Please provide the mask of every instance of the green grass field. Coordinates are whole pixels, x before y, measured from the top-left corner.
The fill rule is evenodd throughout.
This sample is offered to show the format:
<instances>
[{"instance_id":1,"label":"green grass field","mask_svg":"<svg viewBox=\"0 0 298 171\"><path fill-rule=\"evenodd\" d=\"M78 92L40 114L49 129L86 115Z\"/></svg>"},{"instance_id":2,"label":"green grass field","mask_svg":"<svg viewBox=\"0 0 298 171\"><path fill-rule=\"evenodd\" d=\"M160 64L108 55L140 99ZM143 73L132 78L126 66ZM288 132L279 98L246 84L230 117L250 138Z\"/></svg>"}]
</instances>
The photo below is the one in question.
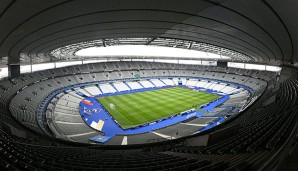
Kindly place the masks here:
<instances>
[{"instance_id":1,"label":"green grass field","mask_svg":"<svg viewBox=\"0 0 298 171\"><path fill-rule=\"evenodd\" d=\"M168 88L150 91L141 92L128 94L111 96L103 97L98 98L98 100L120 125L125 129L136 126L151 122L174 115L187 110L191 109L195 105L199 106L207 103L216 99L220 98L220 96L214 94L203 92L197 92L190 89L179 87L174 87L172 88Z\"/></svg>"}]
</instances>

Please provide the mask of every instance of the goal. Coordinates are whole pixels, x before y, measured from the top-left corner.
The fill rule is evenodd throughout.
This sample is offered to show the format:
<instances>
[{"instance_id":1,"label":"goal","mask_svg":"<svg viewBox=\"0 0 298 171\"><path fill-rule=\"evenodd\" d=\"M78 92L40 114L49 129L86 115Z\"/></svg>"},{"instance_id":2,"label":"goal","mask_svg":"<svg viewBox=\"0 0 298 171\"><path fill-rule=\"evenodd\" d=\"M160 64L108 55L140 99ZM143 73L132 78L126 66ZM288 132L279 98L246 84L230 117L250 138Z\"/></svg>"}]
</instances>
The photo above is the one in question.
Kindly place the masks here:
<instances>
[{"instance_id":1,"label":"goal","mask_svg":"<svg viewBox=\"0 0 298 171\"><path fill-rule=\"evenodd\" d=\"M109 105L112 110L115 110L115 105L112 103L109 104Z\"/></svg>"}]
</instances>

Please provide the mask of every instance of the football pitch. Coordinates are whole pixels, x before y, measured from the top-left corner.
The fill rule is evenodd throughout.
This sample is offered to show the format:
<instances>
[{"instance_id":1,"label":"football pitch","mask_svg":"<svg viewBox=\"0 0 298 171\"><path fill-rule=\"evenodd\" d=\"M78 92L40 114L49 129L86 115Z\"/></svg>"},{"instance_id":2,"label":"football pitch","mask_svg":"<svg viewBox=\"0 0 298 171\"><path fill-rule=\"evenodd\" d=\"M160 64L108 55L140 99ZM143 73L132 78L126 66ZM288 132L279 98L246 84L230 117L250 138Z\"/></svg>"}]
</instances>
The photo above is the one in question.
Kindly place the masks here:
<instances>
[{"instance_id":1,"label":"football pitch","mask_svg":"<svg viewBox=\"0 0 298 171\"><path fill-rule=\"evenodd\" d=\"M127 94L103 97L98 98L98 100L110 114L118 123L121 127L125 129L141 125L174 115L187 110L192 109L194 105L199 106L220 98L220 96L213 94L201 91L197 92L187 88L177 87L169 88L140 92Z\"/></svg>"}]
</instances>

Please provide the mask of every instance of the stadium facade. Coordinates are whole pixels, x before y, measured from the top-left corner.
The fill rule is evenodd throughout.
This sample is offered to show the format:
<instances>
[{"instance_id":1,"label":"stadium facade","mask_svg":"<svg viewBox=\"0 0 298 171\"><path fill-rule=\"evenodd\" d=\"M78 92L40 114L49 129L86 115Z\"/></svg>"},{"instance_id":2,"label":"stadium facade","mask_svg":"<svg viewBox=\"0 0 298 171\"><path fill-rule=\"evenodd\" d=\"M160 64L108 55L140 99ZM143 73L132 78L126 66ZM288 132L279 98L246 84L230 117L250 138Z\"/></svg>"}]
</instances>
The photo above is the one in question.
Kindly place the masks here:
<instances>
[{"instance_id":1,"label":"stadium facade","mask_svg":"<svg viewBox=\"0 0 298 171\"><path fill-rule=\"evenodd\" d=\"M4 0L0 6L0 117L0 168L4 170L209 170L291 170L295 165L284 165L288 158L295 155L298 132L297 121L298 102L297 97L298 85L297 62L298 34L298 24L296 19L298 3L293 0L288 0L284 2L271 0L252 1L238 0L167 0L163 1L151 0L102 0L57 0L51 1L25 0Z\"/></svg>"}]
</instances>

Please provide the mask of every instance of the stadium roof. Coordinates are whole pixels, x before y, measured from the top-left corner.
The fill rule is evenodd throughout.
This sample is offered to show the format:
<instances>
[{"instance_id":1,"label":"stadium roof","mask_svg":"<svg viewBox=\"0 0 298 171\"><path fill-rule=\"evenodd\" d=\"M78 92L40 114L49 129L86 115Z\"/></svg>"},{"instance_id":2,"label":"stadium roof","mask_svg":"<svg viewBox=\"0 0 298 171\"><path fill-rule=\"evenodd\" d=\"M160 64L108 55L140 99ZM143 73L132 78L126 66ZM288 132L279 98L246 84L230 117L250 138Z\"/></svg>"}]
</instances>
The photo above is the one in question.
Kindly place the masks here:
<instances>
[{"instance_id":1,"label":"stadium roof","mask_svg":"<svg viewBox=\"0 0 298 171\"><path fill-rule=\"evenodd\" d=\"M230 60L239 61L272 64L277 64L293 62L297 62L298 38L298 24L297 20L298 12L298 4L296 0L279 1L273 0L161 0L60 0L42 1L38 0L2 0L0 7L0 50L1 64L9 63L14 64L25 63L31 60L34 64L62 59L54 55L58 48L62 51L75 44L82 44L86 43L86 47L92 47L90 42L101 42L94 45L107 46L114 45L124 40L130 40L141 39L147 45L154 45L167 46L166 41L173 47L185 46L192 49L196 45L206 45L205 52L216 49L214 53L231 56ZM71 55L85 46L76 46Z\"/></svg>"}]
</instances>

